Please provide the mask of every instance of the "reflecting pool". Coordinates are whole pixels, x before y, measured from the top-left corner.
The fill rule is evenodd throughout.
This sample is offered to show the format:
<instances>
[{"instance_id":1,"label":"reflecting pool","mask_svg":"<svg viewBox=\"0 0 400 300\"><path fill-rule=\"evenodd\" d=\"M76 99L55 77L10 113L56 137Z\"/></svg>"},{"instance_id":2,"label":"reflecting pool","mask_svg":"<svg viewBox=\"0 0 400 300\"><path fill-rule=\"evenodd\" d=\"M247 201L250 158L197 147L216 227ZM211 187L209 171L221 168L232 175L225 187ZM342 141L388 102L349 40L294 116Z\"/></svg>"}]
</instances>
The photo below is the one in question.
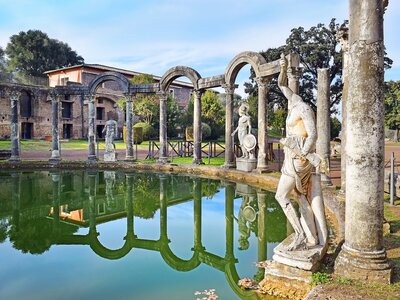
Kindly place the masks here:
<instances>
[{"instance_id":1,"label":"reflecting pool","mask_svg":"<svg viewBox=\"0 0 400 300\"><path fill-rule=\"evenodd\" d=\"M0 299L195 299L207 296L194 293L214 289L220 299L259 299L255 292L242 290L237 284L239 278L250 277L258 281L263 278L264 269L256 267L256 262L271 258L273 248L288 235L288 228L285 216L275 199L273 193L237 183L170 174L112 171L68 171L53 170L47 171L0 173Z\"/></svg>"}]
</instances>

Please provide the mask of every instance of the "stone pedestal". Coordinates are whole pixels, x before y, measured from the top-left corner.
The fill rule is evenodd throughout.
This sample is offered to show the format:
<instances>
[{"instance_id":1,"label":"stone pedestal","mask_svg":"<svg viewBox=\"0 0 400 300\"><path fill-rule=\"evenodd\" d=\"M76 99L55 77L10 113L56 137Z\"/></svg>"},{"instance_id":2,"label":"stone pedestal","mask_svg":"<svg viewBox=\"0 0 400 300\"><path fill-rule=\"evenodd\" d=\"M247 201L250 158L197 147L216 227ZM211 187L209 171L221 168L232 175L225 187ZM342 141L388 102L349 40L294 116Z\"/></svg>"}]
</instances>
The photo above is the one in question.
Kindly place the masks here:
<instances>
[{"instance_id":1,"label":"stone pedestal","mask_svg":"<svg viewBox=\"0 0 400 300\"><path fill-rule=\"evenodd\" d=\"M285 239L282 243L277 246L274 250L273 260L278 263L305 271L313 272L316 271L319 266L319 263L322 259L325 254L327 249L327 245L317 245L304 250L287 251L286 247L292 242L295 235L291 234L290 236Z\"/></svg>"},{"instance_id":2,"label":"stone pedestal","mask_svg":"<svg viewBox=\"0 0 400 300\"><path fill-rule=\"evenodd\" d=\"M236 166L237 170L248 172L250 172L256 168L257 164L257 159L253 158L252 159L248 158L237 158L236 161Z\"/></svg>"},{"instance_id":3,"label":"stone pedestal","mask_svg":"<svg viewBox=\"0 0 400 300\"><path fill-rule=\"evenodd\" d=\"M115 162L117 159L117 155L115 151L108 151L104 152L104 161L107 162Z\"/></svg>"}]
</instances>

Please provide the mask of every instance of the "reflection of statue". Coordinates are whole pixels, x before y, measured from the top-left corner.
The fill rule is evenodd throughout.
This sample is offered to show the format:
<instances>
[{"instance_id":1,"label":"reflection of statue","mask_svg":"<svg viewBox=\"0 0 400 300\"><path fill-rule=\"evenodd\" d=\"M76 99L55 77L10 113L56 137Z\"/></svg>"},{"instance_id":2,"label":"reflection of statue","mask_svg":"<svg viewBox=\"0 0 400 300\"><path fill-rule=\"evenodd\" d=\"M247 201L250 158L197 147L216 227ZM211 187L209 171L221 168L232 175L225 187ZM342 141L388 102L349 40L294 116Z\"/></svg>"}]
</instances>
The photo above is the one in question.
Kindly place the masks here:
<instances>
[{"instance_id":1,"label":"reflection of statue","mask_svg":"<svg viewBox=\"0 0 400 300\"><path fill-rule=\"evenodd\" d=\"M102 133L106 132L105 139L106 146L105 149L104 157L104 161L114 161L116 160L115 153L116 145L115 147L114 138L117 136L118 132L118 126L116 121L111 119L107 121L103 130Z\"/></svg>"},{"instance_id":2,"label":"reflection of statue","mask_svg":"<svg viewBox=\"0 0 400 300\"><path fill-rule=\"evenodd\" d=\"M104 175L106 191L106 195L107 207L110 208L114 208L116 204L113 190L114 188L115 182L115 178L116 176L115 171L104 171Z\"/></svg>"},{"instance_id":3,"label":"reflection of statue","mask_svg":"<svg viewBox=\"0 0 400 300\"><path fill-rule=\"evenodd\" d=\"M325 245L326 241L326 225L322 201L320 196L309 194L318 189L318 175L312 173L314 166L319 171L321 159L315 153L315 145L317 137L314 113L310 107L304 102L300 96L292 91L287 85L287 62L282 54L280 61L281 71L278 80L278 85L285 96L288 100L288 115L286 121L286 138L281 140L284 146L285 158L282 169L282 174L278 186L276 194L276 198L282 207L295 232L293 240L286 246L286 250L290 250L303 249L317 245ZM288 196L293 189L296 194L300 209L300 219L298 216ZM313 204L313 199L318 196L320 197ZM312 190L315 183L314 191Z\"/></svg>"},{"instance_id":4,"label":"reflection of statue","mask_svg":"<svg viewBox=\"0 0 400 300\"><path fill-rule=\"evenodd\" d=\"M238 215L238 228L240 236L239 237L239 250L247 250L249 247L249 243L248 239L249 239L251 233L251 229L250 227L251 223L255 221L257 216L255 210L252 206L254 197L247 195L243 195L242 203Z\"/></svg>"}]
</instances>

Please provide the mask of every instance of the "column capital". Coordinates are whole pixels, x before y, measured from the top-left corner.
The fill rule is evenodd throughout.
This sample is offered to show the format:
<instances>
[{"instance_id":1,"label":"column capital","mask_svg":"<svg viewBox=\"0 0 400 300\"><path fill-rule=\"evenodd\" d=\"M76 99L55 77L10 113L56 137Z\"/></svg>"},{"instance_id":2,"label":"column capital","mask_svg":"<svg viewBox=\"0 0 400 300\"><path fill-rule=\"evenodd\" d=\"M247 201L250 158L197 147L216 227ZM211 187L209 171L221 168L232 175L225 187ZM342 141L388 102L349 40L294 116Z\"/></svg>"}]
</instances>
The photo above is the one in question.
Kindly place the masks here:
<instances>
[{"instance_id":1,"label":"column capital","mask_svg":"<svg viewBox=\"0 0 400 300\"><path fill-rule=\"evenodd\" d=\"M299 80L302 74L303 70L303 68L299 67L288 67L287 74L287 75L290 80Z\"/></svg>"},{"instance_id":2,"label":"column capital","mask_svg":"<svg viewBox=\"0 0 400 300\"><path fill-rule=\"evenodd\" d=\"M20 91L15 89L11 89L6 91L6 95L10 98L11 101L18 101L21 95L21 92Z\"/></svg>"},{"instance_id":3,"label":"column capital","mask_svg":"<svg viewBox=\"0 0 400 300\"><path fill-rule=\"evenodd\" d=\"M255 76L254 81L257 83L258 87L268 88L270 85L272 78L273 77L256 77Z\"/></svg>"},{"instance_id":4,"label":"column capital","mask_svg":"<svg viewBox=\"0 0 400 300\"><path fill-rule=\"evenodd\" d=\"M164 91L158 91L157 94L159 97L161 101L166 101L168 97L168 94Z\"/></svg>"},{"instance_id":5,"label":"column capital","mask_svg":"<svg viewBox=\"0 0 400 300\"><path fill-rule=\"evenodd\" d=\"M223 86L221 87L225 89L225 93L228 94L233 94L236 87L237 89L238 85L236 84L223 84L225 85L221 85Z\"/></svg>"},{"instance_id":6,"label":"column capital","mask_svg":"<svg viewBox=\"0 0 400 300\"><path fill-rule=\"evenodd\" d=\"M342 52L348 52L349 50L349 40L348 27L344 26L342 26L336 33L335 35L336 39L337 42L340 43Z\"/></svg>"},{"instance_id":7,"label":"column capital","mask_svg":"<svg viewBox=\"0 0 400 300\"><path fill-rule=\"evenodd\" d=\"M133 95L129 93L125 93L127 94L124 94L124 96L126 99L126 101L131 102L133 101Z\"/></svg>"},{"instance_id":8,"label":"column capital","mask_svg":"<svg viewBox=\"0 0 400 300\"><path fill-rule=\"evenodd\" d=\"M198 90L193 90L192 92L195 97L200 98L204 92L204 90L200 89Z\"/></svg>"}]
</instances>

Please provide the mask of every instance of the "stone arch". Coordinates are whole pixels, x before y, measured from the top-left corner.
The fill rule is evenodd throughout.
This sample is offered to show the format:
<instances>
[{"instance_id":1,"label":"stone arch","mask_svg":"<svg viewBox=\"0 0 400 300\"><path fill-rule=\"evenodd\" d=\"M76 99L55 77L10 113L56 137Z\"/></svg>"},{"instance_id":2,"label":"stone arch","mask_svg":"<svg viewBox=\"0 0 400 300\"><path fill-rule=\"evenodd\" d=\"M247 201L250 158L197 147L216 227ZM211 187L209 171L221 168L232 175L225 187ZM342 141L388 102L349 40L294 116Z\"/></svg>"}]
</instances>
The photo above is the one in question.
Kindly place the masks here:
<instances>
[{"instance_id":1,"label":"stone arch","mask_svg":"<svg viewBox=\"0 0 400 300\"><path fill-rule=\"evenodd\" d=\"M267 63L265 59L261 54L256 52L246 51L247 52L242 52L237 55L232 59L227 68L225 72L225 82L228 84L234 84L238 73L244 65L249 64L251 65L255 72L257 77L261 76L260 75L260 65Z\"/></svg>"},{"instance_id":2,"label":"stone arch","mask_svg":"<svg viewBox=\"0 0 400 300\"><path fill-rule=\"evenodd\" d=\"M190 80L193 85L194 89L197 90L198 88L198 82L201 77L199 73L195 70L189 67L183 66L177 66L172 68L171 68L165 72L160 81L160 91L165 92L167 92L167 90L170 84L176 79L180 77L186 77Z\"/></svg>"},{"instance_id":3,"label":"stone arch","mask_svg":"<svg viewBox=\"0 0 400 300\"><path fill-rule=\"evenodd\" d=\"M101 74L100 74L95 78L92 80L88 87L89 94L94 94L97 88L101 83L109 81L113 81L117 82L120 86L124 94L128 94L129 92L130 81L124 76L119 73L113 72L106 72Z\"/></svg>"}]
</instances>

